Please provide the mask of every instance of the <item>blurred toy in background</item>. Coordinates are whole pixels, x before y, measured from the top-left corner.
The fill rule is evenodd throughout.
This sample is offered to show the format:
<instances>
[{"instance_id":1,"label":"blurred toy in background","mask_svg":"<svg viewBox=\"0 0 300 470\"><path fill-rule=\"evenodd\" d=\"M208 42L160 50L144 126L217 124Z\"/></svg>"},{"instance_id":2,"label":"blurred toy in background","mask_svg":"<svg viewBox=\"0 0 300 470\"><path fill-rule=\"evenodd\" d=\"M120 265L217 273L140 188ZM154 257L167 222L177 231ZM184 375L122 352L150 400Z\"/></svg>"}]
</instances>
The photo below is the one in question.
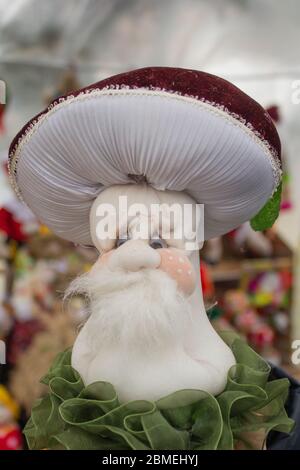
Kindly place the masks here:
<instances>
[{"instance_id":1,"label":"blurred toy in background","mask_svg":"<svg viewBox=\"0 0 300 470\"><path fill-rule=\"evenodd\" d=\"M20 251L19 248L23 246L31 235L38 229L38 223L35 217L25 204L18 200L8 181L7 162L7 152L2 152L0 156L0 185L1 189L0 200L0 252L1 262L4 267L5 275L5 283L2 282L1 295L0 300L1 304L0 323L0 334L7 336L14 324L11 302L11 295L16 273L15 272L17 255ZM26 304L22 304L22 310L26 310Z\"/></svg>"},{"instance_id":2,"label":"blurred toy in background","mask_svg":"<svg viewBox=\"0 0 300 470\"><path fill-rule=\"evenodd\" d=\"M45 312L51 313L57 300L57 292L63 292L69 279L81 272L86 271L95 260L96 254L95 250L75 247L72 243L56 238L45 225L39 225L29 209L20 202L15 203L15 196L10 187L5 190L7 183L7 174L3 165L0 177L3 181L3 191L1 195L0 206L5 206L0 211L0 234L2 234L2 243L0 251L3 255L0 261L0 338L6 339L7 349L7 360L10 368L17 363L19 355L26 351L36 334L44 330L44 324L40 321L39 312Z\"/></svg>"},{"instance_id":3,"label":"blurred toy in background","mask_svg":"<svg viewBox=\"0 0 300 470\"><path fill-rule=\"evenodd\" d=\"M292 274L290 270L286 269L269 271L258 274L251 278L246 286L251 304L254 306L264 320L273 330L275 334L277 347L281 352L281 361L289 357L289 350L290 346L289 335L290 322L289 317L290 304L291 300L292 278ZM259 336L256 341L260 341Z\"/></svg>"},{"instance_id":4,"label":"blurred toy in background","mask_svg":"<svg viewBox=\"0 0 300 470\"><path fill-rule=\"evenodd\" d=\"M9 364L16 364L20 355L27 350L37 333L44 331L45 326L41 316L43 312L51 315L56 309L57 297L59 292L62 292L65 284L74 271L78 273L84 269L88 269L84 257L73 248L71 256L65 248L68 246L70 251L70 245L57 239L48 233L45 238L42 234L44 242L44 249L43 254L50 257L42 259L42 253L39 253L39 257L33 259L31 250L33 241L31 241L25 246L20 248L17 252L15 258L15 275L9 302L13 313L13 326L7 341L7 355ZM34 238L36 241L37 237L35 234ZM38 250L37 245L34 250Z\"/></svg>"},{"instance_id":5,"label":"blurred toy in background","mask_svg":"<svg viewBox=\"0 0 300 470\"><path fill-rule=\"evenodd\" d=\"M12 287L10 299L10 304L13 311L14 322L12 330L7 340L7 352L8 362L13 365L17 363L19 355L28 348L36 333L42 330L43 326L37 317L38 313L41 308L46 308L50 301L49 296L53 297L55 292L51 292L50 284L52 280L42 261L38 261L35 266L33 261L28 254L26 248L17 251L15 263L15 278Z\"/></svg>"},{"instance_id":6,"label":"blurred toy in background","mask_svg":"<svg viewBox=\"0 0 300 470\"><path fill-rule=\"evenodd\" d=\"M275 333L271 326L260 316L258 312L251 304L247 293L242 290L228 290L225 294L223 300L223 305L225 316L236 329L245 336L251 345L261 354L271 356L271 351L273 351L273 345L275 337Z\"/></svg>"},{"instance_id":7,"label":"blurred toy in background","mask_svg":"<svg viewBox=\"0 0 300 470\"><path fill-rule=\"evenodd\" d=\"M19 415L19 406L11 396L7 390L3 385L0 385L0 450L21 450L22 446L22 436L20 428L17 422Z\"/></svg>"},{"instance_id":8,"label":"blurred toy in background","mask_svg":"<svg viewBox=\"0 0 300 470\"><path fill-rule=\"evenodd\" d=\"M222 303L223 309L224 307L225 316L246 338L258 323L258 316L256 312L252 309L249 303L247 296L244 291L240 290L228 290L225 294Z\"/></svg>"},{"instance_id":9,"label":"blurred toy in background","mask_svg":"<svg viewBox=\"0 0 300 470\"><path fill-rule=\"evenodd\" d=\"M287 335L289 330L290 323L289 318L287 311L281 310L277 310L273 315L273 323L275 328L278 332L279 334L283 335Z\"/></svg>"},{"instance_id":10,"label":"blurred toy in background","mask_svg":"<svg viewBox=\"0 0 300 470\"><path fill-rule=\"evenodd\" d=\"M253 348L274 364L280 364L283 360L284 350L283 343L280 348L274 346L280 341L288 336L289 324L289 318L288 311L290 300L290 293L292 282L292 277L290 272L286 270L280 271L268 271L256 274L256 275L243 280L243 288L229 290L225 292L220 304L222 308L225 319L239 332L245 336Z\"/></svg>"},{"instance_id":11,"label":"blurred toy in background","mask_svg":"<svg viewBox=\"0 0 300 470\"><path fill-rule=\"evenodd\" d=\"M260 309L268 307L272 314L274 313L274 309L283 308L288 308L290 300L290 296L292 285L292 273L288 270L281 270L277 271L267 271L260 273L248 280L247 287L252 305Z\"/></svg>"},{"instance_id":12,"label":"blurred toy in background","mask_svg":"<svg viewBox=\"0 0 300 470\"><path fill-rule=\"evenodd\" d=\"M40 378L46 373L57 354L61 351L66 349L72 345L76 337L79 326L86 318L87 313L84 299L80 297L75 297L68 302L68 309L64 309L61 301L57 300L54 303L50 312L39 310L36 316L43 328L40 332L36 333L29 346L25 351L20 353L16 367L11 371L9 386L15 397L28 414L29 414L35 400L43 395L46 389L44 385L40 382Z\"/></svg>"},{"instance_id":13,"label":"blurred toy in background","mask_svg":"<svg viewBox=\"0 0 300 470\"><path fill-rule=\"evenodd\" d=\"M219 263L222 260L224 252L224 242L226 242L226 248L229 248L232 256L257 258L268 257L272 256L274 250L272 238L269 234L269 231L261 232L253 230L249 222L246 222L223 237L214 238L206 241L203 255L205 260L208 264L215 265Z\"/></svg>"},{"instance_id":14,"label":"blurred toy in background","mask_svg":"<svg viewBox=\"0 0 300 470\"><path fill-rule=\"evenodd\" d=\"M267 233L256 231L254 231L248 221L240 226L236 229L230 232L227 236L232 242L232 246L233 250L236 254L241 255L241 254L245 257L268 257L272 256L273 250L272 241L268 237Z\"/></svg>"},{"instance_id":15,"label":"blurred toy in background","mask_svg":"<svg viewBox=\"0 0 300 470\"><path fill-rule=\"evenodd\" d=\"M1 186L0 203L0 232L6 236L8 240L13 240L19 243L22 243L26 241L29 234L33 233L38 230L39 225L36 218L30 209L24 203L19 200L9 184L7 165L7 152L1 152L0 159L0 182Z\"/></svg>"},{"instance_id":16,"label":"blurred toy in background","mask_svg":"<svg viewBox=\"0 0 300 470\"><path fill-rule=\"evenodd\" d=\"M27 349L30 345L35 335L43 329L41 323L35 318L25 321L15 320L10 334L7 339L7 356L8 362L10 366L14 366L18 362L20 354Z\"/></svg>"},{"instance_id":17,"label":"blurred toy in background","mask_svg":"<svg viewBox=\"0 0 300 470\"><path fill-rule=\"evenodd\" d=\"M12 224L8 222L4 232L5 245L8 249L5 260L8 260L12 271L12 281L7 291L7 270L4 265L0 299L0 337L6 341L7 349L7 364L5 376L1 377L9 387L24 412L29 412L34 400L43 394L43 386L38 380L47 371L55 356L61 351L73 344L78 328L86 319L87 313L84 299L78 296L70 299L68 311L64 311L62 300L59 300L59 293L63 291L69 278L80 272L88 270L95 257L95 250L85 249L81 247L76 247L71 243L59 239L51 233L47 227L42 225L36 230L26 234L26 243L22 243L23 237L15 235L18 231L10 232ZM13 244L10 235L15 239ZM11 220L8 216L5 220Z\"/></svg>"}]
</instances>

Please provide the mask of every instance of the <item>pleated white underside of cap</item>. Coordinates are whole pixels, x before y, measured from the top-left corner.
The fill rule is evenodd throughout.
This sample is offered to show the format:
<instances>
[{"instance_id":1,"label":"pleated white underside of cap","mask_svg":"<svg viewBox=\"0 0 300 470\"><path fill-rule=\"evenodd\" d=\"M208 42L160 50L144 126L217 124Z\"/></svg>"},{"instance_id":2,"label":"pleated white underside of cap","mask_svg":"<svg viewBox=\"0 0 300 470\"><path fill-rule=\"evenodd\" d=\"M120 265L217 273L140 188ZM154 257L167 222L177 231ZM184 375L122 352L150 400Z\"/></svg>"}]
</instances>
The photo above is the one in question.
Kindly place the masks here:
<instances>
[{"instance_id":1,"label":"pleated white underside of cap","mask_svg":"<svg viewBox=\"0 0 300 470\"><path fill-rule=\"evenodd\" d=\"M206 239L228 232L256 214L272 194L275 184L270 152L265 144L248 128L222 111L200 101L167 93L133 90L125 92L106 93L102 92L79 96L75 99L66 101L55 107L42 118L20 145L18 156L17 181L22 197L39 219L59 236L77 243L92 244L89 229L89 212L93 201L105 186L133 182L128 175L145 175L149 184L158 189L185 191L204 206Z\"/></svg>"}]
</instances>

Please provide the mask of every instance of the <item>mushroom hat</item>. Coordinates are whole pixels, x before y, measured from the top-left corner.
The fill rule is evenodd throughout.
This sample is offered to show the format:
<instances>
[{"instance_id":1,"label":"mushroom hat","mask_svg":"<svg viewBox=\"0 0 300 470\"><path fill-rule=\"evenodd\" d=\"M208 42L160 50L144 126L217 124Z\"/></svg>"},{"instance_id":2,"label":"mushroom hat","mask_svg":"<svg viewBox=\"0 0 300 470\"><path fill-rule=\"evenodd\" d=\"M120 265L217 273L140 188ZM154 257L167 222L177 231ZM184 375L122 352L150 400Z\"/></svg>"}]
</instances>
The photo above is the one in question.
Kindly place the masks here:
<instances>
[{"instance_id":1,"label":"mushroom hat","mask_svg":"<svg viewBox=\"0 0 300 470\"><path fill-rule=\"evenodd\" d=\"M155 189L183 191L190 195L196 202L204 205L204 234L206 239L223 234L255 216L279 187L281 175L280 162L280 140L271 118L257 102L226 80L201 71L164 67L148 67L117 75L57 99L25 125L12 142L9 154L10 179L16 191L42 222L61 237L82 244L92 244L89 225L89 213L94 200L104 188L114 185L136 183L142 179Z\"/></svg>"}]
</instances>

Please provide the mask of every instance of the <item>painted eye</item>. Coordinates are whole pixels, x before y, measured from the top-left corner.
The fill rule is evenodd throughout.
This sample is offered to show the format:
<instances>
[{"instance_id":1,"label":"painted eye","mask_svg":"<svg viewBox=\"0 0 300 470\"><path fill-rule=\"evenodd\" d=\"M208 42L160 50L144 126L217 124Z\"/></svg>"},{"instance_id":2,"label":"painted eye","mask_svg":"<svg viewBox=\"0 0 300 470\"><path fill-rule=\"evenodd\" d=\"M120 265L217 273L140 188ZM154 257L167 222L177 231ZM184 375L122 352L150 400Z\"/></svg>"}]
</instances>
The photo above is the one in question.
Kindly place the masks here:
<instances>
[{"instance_id":1,"label":"painted eye","mask_svg":"<svg viewBox=\"0 0 300 470\"><path fill-rule=\"evenodd\" d=\"M116 244L116 248L118 248L129 240L129 238L119 238L118 240L117 238Z\"/></svg>"},{"instance_id":2,"label":"painted eye","mask_svg":"<svg viewBox=\"0 0 300 470\"><path fill-rule=\"evenodd\" d=\"M166 244L162 239L158 238L156 239L154 239L150 240L150 247L154 249L158 249L165 248L166 246Z\"/></svg>"}]
</instances>

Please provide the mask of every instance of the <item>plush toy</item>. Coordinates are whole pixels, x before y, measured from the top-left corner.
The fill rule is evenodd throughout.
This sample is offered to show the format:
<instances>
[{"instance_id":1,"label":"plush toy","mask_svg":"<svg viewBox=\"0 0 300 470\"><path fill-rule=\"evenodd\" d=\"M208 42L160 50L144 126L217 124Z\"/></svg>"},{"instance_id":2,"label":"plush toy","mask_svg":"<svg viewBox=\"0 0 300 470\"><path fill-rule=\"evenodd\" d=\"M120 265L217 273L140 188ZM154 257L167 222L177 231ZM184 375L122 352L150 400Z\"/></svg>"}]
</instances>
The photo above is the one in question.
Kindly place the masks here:
<instances>
[{"instance_id":1,"label":"plush toy","mask_svg":"<svg viewBox=\"0 0 300 470\"><path fill-rule=\"evenodd\" d=\"M274 338L274 331L258 313L253 306L250 305L250 300L248 294L241 290L228 290L224 296L223 302L226 316L236 328L246 336L250 344L254 346L256 350L262 353L273 344Z\"/></svg>"},{"instance_id":2,"label":"plush toy","mask_svg":"<svg viewBox=\"0 0 300 470\"><path fill-rule=\"evenodd\" d=\"M37 314L37 319L44 328L35 334L30 344L26 350L20 353L17 363L10 375L9 380L9 386L14 396L29 415L34 401L44 394L46 388L44 384L40 383L40 378L46 373L57 354L62 350L72 345L76 336L76 330L81 322L77 315L77 309L74 305L75 297L69 307L68 311L64 311L60 302L56 301L51 310L47 312L40 310Z\"/></svg>"},{"instance_id":3,"label":"plush toy","mask_svg":"<svg viewBox=\"0 0 300 470\"><path fill-rule=\"evenodd\" d=\"M42 381L49 386L49 394L35 406L25 430L29 448L106 449L232 449L251 423L251 429L290 431L294 423L286 416L283 406L289 381L267 383L270 367L233 333L217 335L206 315L201 288L198 251L204 239L218 236L251 219L258 230L272 225L277 216L280 200L280 142L270 117L258 104L230 83L212 75L192 70L152 67L115 76L58 99L26 125L16 137L10 148L10 173L13 186L41 221L59 236L78 244L96 246L100 256L90 271L74 280L66 294L84 294L89 301L89 317L80 331L72 349L60 354Z\"/></svg>"},{"instance_id":4,"label":"plush toy","mask_svg":"<svg viewBox=\"0 0 300 470\"><path fill-rule=\"evenodd\" d=\"M235 230L230 233L230 239L232 242L233 248L235 253L240 254L244 254L256 257L271 257L273 253L273 247L272 242L267 235L261 232L253 230L249 222L246 222L239 227Z\"/></svg>"},{"instance_id":5,"label":"plush toy","mask_svg":"<svg viewBox=\"0 0 300 470\"><path fill-rule=\"evenodd\" d=\"M233 254L239 257L270 257L273 253L273 246L272 241L268 235L268 234L253 230L249 222L246 222L226 235L230 247ZM206 261L212 265L217 264L221 261L223 254L223 242L222 237L218 237L208 240L206 243L204 255Z\"/></svg>"},{"instance_id":6,"label":"plush toy","mask_svg":"<svg viewBox=\"0 0 300 470\"><path fill-rule=\"evenodd\" d=\"M290 292L292 285L292 277L289 271L281 270L283 271L269 271L260 273L250 280L248 285L249 295L250 295L252 304L258 308L263 308L271 305L276 308L284 307L287 308L289 304Z\"/></svg>"}]
</instances>

